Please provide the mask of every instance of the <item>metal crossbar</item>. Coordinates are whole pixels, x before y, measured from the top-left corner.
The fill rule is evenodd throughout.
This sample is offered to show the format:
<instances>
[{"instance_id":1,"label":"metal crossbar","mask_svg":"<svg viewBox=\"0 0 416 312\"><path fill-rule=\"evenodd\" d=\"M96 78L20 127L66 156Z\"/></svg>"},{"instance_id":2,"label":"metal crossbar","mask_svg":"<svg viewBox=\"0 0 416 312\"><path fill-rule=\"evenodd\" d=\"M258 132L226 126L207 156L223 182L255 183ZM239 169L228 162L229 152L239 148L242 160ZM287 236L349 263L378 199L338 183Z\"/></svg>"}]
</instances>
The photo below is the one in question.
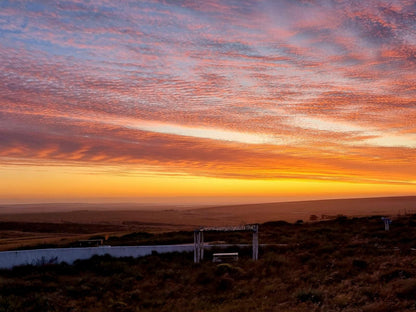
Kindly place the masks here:
<instances>
[{"instance_id":1,"label":"metal crossbar","mask_svg":"<svg viewBox=\"0 0 416 312\"><path fill-rule=\"evenodd\" d=\"M203 227L197 230L207 232L209 231L214 232L223 232L242 231L254 231L252 232L258 231L258 224L250 224L246 225L237 226L221 227Z\"/></svg>"}]
</instances>

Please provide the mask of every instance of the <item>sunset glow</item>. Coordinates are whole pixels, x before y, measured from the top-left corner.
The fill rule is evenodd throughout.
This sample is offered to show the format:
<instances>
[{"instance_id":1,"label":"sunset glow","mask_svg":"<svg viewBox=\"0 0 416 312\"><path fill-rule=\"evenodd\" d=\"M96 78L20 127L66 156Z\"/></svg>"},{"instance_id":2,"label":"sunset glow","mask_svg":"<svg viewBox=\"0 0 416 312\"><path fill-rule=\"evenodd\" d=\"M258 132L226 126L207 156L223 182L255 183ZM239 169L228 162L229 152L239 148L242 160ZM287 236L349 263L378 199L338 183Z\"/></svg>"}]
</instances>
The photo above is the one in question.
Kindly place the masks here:
<instances>
[{"instance_id":1,"label":"sunset glow","mask_svg":"<svg viewBox=\"0 0 416 312\"><path fill-rule=\"evenodd\" d=\"M416 7L415 1L337 1L333 0L163 1L0 1L0 202L107 200L144 201L148 198L248 197L290 200L313 198L414 195L416 190Z\"/></svg>"}]
</instances>

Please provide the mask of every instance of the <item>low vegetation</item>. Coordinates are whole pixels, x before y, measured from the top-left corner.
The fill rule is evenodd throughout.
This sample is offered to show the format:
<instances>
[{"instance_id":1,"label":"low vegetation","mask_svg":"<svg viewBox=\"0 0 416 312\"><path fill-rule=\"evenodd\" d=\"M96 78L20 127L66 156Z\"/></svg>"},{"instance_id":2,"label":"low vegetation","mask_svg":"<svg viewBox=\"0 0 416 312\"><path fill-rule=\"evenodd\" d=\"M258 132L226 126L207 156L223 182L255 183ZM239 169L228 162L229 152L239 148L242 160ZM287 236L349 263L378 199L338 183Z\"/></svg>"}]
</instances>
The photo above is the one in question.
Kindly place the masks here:
<instances>
[{"instance_id":1,"label":"low vegetation","mask_svg":"<svg viewBox=\"0 0 416 312\"><path fill-rule=\"evenodd\" d=\"M250 260L250 250L236 247L231 249L240 253L240 261L231 263L211 263L211 253L206 253L206 260L200 264L194 264L192 253L155 254L137 259L129 258L94 257L89 260L77 261L74 265L60 264L37 266L25 266L0 271L0 311L195 311L239 311L356 311L371 312L416 310L416 256L412 248L416 246L416 216L407 216L394 219L390 231L385 231L380 217L356 218L339 217L330 221L290 224L282 221L265 223L260 226L260 243L270 245L261 247L259 261ZM161 235L138 233L108 240L118 244L175 243L190 242L193 238L193 232L179 232ZM250 233L235 233L234 235L210 234L207 239L237 243L247 243L250 239Z\"/></svg>"}]
</instances>

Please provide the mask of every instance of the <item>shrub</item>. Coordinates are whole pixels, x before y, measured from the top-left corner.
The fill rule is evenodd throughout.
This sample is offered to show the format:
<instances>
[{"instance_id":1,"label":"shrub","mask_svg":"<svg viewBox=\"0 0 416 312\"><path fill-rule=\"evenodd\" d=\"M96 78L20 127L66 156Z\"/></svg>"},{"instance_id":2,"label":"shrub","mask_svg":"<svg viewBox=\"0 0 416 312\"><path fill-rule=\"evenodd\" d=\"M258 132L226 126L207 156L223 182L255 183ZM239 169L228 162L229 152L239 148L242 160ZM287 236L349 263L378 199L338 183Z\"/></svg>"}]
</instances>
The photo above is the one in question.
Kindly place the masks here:
<instances>
[{"instance_id":1,"label":"shrub","mask_svg":"<svg viewBox=\"0 0 416 312\"><path fill-rule=\"evenodd\" d=\"M393 269L386 273L381 276L380 279L385 282L389 282L395 279L407 279L413 276L413 274L408 271L401 269Z\"/></svg>"},{"instance_id":2,"label":"shrub","mask_svg":"<svg viewBox=\"0 0 416 312\"><path fill-rule=\"evenodd\" d=\"M363 287L360 289L360 293L362 297L366 297L367 299L371 301L375 301L379 299L380 297L379 291L376 285L374 285L367 287Z\"/></svg>"},{"instance_id":3,"label":"shrub","mask_svg":"<svg viewBox=\"0 0 416 312\"><path fill-rule=\"evenodd\" d=\"M334 299L334 301L335 305L341 308L344 308L348 306L348 305L352 300L351 301L351 296L344 294L338 294Z\"/></svg>"},{"instance_id":4,"label":"shrub","mask_svg":"<svg viewBox=\"0 0 416 312\"><path fill-rule=\"evenodd\" d=\"M321 292L317 290L310 289L306 290L299 290L295 295L296 298L298 302L309 302L307 301L317 304L321 304L323 301L323 297L322 292Z\"/></svg>"},{"instance_id":5,"label":"shrub","mask_svg":"<svg viewBox=\"0 0 416 312\"><path fill-rule=\"evenodd\" d=\"M326 254L331 254L335 252L338 249L337 246L334 245L330 243L326 243L328 244L325 244L316 249L316 254L320 256Z\"/></svg>"},{"instance_id":6,"label":"shrub","mask_svg":"<svg viewBox=\"0 0 416 312\"><path fill-rule=\"evenodd\" d=\"M263 224L262 226L265 226L278 227L290 225L291 224L286 221L278 220L280 221L270 221Z\"/></svg>"},{"instance_id":7,"label":"shrub","mask_svg":"<svg viewBox=\"0 0 416 312\"><path fill-rule=\"evenodd\" d=\"M416 279L408 279L406 280L402 280L395 284L396 294L398 298L412 300L410 299L415 299L416 289Z\"/></svg>"},{"instance_id":8,"label":"shrub","mask_svg":"<svg viewBox=\"0 0 416 312\"><path fill-rule=\"evenodd\" d=\"M382 302L375 302L377 303L373 303L365 305L362 309L363 312L388 312L395 311L393 310L390 304Z\"/></svg>"},{"instance_id":9,"label":"shrub","mask_svg":"<svg viewBox=\"0 0 416 312\"><path fill-rule=\"evenodd\" d=\"M196 281L198 284L205 285L210 284L213 280L213 276L208 273L204 271L200 273L199 273L196 279Z\"/></svg>"},{"instance_id":10,"label":"shrub","mask_svg":"<svg viewBox=\"0 0 416 312\"><path fill-rule=\"evenodd\" d=\"M233 264L227 263L222 263L218 265L217 265L215 273L217 276L221 276L227 274L228 274L234 277L238 277L244 275L245 272L244 271L242 268L231 265Z\"/></svg>"},{"instance_id":11,"label":"shrub","mask_svg":"<svg viewBox=\"0 0 416 312\"><path fill-rule=\"evenodd\" d=\"M318 220L318 216L316 215L310 215L309 220L312 221L317 221Z\"/></svg>"},{"instance_id":12,"label":"shrub","mask_svg":"<svg viewBox=\"0 0 416 312\"><path fill-rule=\"evenodd\" d=\"M12 296L4 296L0 295L0 312L19 311L21 311L22 301L18 296L10 295Z\"/></svg>"},{"instance_id":13,"label":"shrub","mask_svg":"<svg viewBox=\"0 0 416 312\"><path fill-rule=\"evenodd\" d=\"M343 223L347 221L348 219L348 217L344 215L340 214L336 217L335 221L339 223Z\"/></svg>"},{"instance_id":14,"label":"shrub","mask_svg":"<svg viewBox=\"0 0 416 312\"><path fill-rule=\"evenodd\" d=\"M354 259L352 264L353 266L354 267L360 269L366 269L368 265L368 264L365 260L355 259Z\"/></svg>"},{"instance_id":15,"label":"shrub","mask_svg":"<svg viewBox=\"0 0 416 312\"><path fill-rule=\"evenodd\" d=\"M234 284L234 280L230 277L227 275L220 278L219 279L217 283L217 290L220 291L225 291L230 290L233 288Z\"/></svg>"}]
</instances>

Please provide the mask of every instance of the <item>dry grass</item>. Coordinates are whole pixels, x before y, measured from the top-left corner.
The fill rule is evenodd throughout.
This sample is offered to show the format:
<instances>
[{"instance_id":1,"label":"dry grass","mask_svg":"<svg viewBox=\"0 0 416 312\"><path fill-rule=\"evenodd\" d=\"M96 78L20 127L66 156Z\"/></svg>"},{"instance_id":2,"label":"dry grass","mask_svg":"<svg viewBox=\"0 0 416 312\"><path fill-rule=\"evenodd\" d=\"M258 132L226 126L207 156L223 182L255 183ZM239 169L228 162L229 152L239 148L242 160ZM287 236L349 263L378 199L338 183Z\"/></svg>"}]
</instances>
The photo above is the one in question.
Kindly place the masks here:
<instances>
[{"instance_id":1,"label":"dry grass","mask_svg":"<svg viewBox=\"0 0 416 312\"><path fill-rule=\"evenodd\" d=\"M227 264L215 264L210 261L212 251L206 253L206 261L201 264L193 264L192 253L154 254L149 257L116 259L109 257L97 257L69 266L64 264L35 267L29 266L0 271L0 311L196 311L222 312L227 311L344 311L348 312L363 311L373 312L392 311L414 311L416 307L416 261L411 249L416 243L416 215L395 219L389 232L385 232L380 217L356 218L340 218L330 221L299 224L290 224L282 221L265 223L260 226L260 242L276 245L261 249L259 262L250 260L250 250L239 249L241 261ZM164 234L153 234L137 233L118 238L113 242L140 243L192 240L192 231ZM229 241L238 242L248 239L244 234L229 235ZM209 240L226 240L225 236L212 234Z\"/></svg>"}]
</instances>

